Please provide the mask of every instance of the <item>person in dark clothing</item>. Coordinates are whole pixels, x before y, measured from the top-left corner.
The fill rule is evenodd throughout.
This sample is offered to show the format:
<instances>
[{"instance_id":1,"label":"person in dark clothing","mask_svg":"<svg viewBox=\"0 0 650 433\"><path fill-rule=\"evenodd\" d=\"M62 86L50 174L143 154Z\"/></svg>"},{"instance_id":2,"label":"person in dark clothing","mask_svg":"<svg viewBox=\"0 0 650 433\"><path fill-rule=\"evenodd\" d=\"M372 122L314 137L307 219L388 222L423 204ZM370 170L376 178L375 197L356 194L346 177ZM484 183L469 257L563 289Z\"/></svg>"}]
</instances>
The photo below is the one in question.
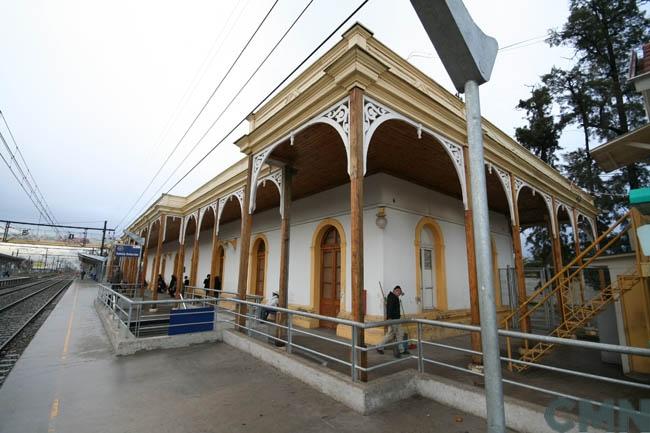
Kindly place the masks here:
<instances>
[{"instance_id":1,"label":"person in dark clothing","mask_svg":"<svg viewBox=\"0 0 650 433\"><path fill-rule=\"evenodd\" d=\"M206 296L208 296L210 292L210 274L207 274L206 278L203 281L203 287L205 291Z\"/></svg>"},{"instance_id":2,"label":"person in dark clothing","mask_svg":"<svg viewBox=\"0 0 650 433\"><path fill-rule=\"evenodd\" d=\"M386 299L386 318L390 320L401 319L401 309L399 297L403 295L403 292L400 286L396 286L388 295ZM394 356L398 358L402 356L399 351L403 336L403 332L399 324L389 325L389 329L382 342L381 345L384 345L393 341L395 339L398 344L392 345ZM381 354L385 352L379 347L376 351ZM410 354L406 349L403 354Z\"/></svg>"},{"instance_id":3,"label":"person in dark clothing","mask_svg":"<svg viewBox=\"0 0 650 433\"><path fill-rule=\"evenodd\" d=\"M171 277L169 286L168 291L170 297L174 297L176 293L177 287L177 279L175 275L172 275Z\"/></svg>"},{"instance_id":4,"label":"person in dark clothing","mask_svg":"<svg viewBox=\"0 0 650 433\"><path fill-rule=\"evenodd\" d=\"M164 293L167 287L167 286L161 274L158 275L157 285L158 287L157 286L158 293Z\"/></svg>"}]
</instances>

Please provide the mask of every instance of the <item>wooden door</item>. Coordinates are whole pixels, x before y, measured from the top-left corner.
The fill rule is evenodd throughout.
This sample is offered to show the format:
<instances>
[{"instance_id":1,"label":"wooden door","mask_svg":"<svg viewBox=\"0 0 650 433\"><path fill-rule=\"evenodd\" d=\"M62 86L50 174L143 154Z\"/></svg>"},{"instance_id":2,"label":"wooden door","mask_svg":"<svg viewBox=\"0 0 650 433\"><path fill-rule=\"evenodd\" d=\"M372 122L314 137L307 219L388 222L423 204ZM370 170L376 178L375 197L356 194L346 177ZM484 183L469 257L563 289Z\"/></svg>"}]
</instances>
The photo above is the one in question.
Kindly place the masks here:
<instances>
[{"instance_id":1,"label":"wooden door","mask_svg":"<svg viewBox=\"0 0 650 433\"><path fill-rule=\"evenodd\" d=\"M341 261L340 238L338 231L334 227L330 227L323 237L321 245L320 305L320 315L335 317L338 315L340 306L341 276ZM332 322L322 321L320 326L334 328L337 326Z\"/></svg>"},{"instance_id":2,"label":"wooden door","mask_svg":"<svg viewBox=\"0 0 650 433\"><path fill-rule=\"evenodd\" d=\"M259 296L264 296L265 276L265 245L264 241L260 241L257 248L256 253L256 268L255 294Z\"/></svg>"}]
</instances>

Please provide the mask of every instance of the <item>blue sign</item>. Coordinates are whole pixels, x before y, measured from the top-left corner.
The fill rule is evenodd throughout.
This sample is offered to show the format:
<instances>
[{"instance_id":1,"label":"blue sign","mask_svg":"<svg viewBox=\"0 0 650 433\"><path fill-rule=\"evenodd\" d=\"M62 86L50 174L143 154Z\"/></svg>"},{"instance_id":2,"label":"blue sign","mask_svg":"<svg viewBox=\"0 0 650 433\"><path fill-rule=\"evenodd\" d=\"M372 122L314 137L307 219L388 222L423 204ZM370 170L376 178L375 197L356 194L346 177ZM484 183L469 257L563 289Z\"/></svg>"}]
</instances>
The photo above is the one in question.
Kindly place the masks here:
<instances>
[{"instance_id":1,"label":"blue sign","mask_svg":"<svg viewBox=\"0 0 650 433\"><path fill-rule=\"evenodd\" d=\"M214 307L212 306L207 307L184 309L172 309L170 312L170 318L168 331L168 335L174 335L198 332L211 331L214 329Z\"/></svg>"},{"instance_id":2,"label":"blue sign","mask_svg":"<svg viewBox=\"0 0 650 433\"><path fill-rule=\"evenodd\" d=\"M115 255L119 257L140 257L141 246L119 244L115 246Z\"/></svg>"}]
</instances>

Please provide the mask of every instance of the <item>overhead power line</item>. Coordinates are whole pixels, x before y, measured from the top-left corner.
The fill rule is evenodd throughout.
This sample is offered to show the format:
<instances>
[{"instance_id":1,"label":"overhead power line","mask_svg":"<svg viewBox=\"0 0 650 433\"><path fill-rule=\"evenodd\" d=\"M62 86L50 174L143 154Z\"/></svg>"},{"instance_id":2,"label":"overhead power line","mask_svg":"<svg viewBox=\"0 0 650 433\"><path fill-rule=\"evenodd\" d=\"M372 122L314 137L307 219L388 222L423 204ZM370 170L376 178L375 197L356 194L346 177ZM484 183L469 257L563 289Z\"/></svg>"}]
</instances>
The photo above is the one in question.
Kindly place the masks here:
<instances>
[{"instance_id":1,"label":"overhead power line","mask_svg":"<svg viewBox=\"0 0 650 433\"><path fill-rule=\"evenodd\" d=\"M300 13L294 20L290 26L258 65L256 68L219 114L213 121L209 127L197 141L182 160L167 178L156 193L157 194L172 177L198 146L205 138L212 129L230 107L236 99L259 71L273 53L278 47L313 2L315 0L310 0Z\"/></svg>"},{"instance_id":2,"label":"overhead power line","mask_svg":"<svg viewBox=\"0 0 650 433\"><path fill-rule=\"evenodd\" d=\"M15 151L13 151L0 131L0 140L8 153L9 160L1 153L0 156L20 186L26 194L40 215L44 219L52 224L56 224L56 221L51 212L47 203L30 171L3 113L0 110L0 117L2 117L6 127L13 141ZM20 162L16 156L17 153L20 157L25 168L21 167ZM60 237L60 233L57 228L57 233ZM29 179L26 173L26 171L29 175Z\"/></svg>"},{"instance_id":3,"label":"overhead power line","mask_svg":"<svg viewBox=\"0 0 650 433\"><path fill-rule=\"evenodd\" d=\"M267 12L237 56L212 92L211 93L202 106L173 148L138 198L136 200L127 213L120 221L116 227L120 226L142 198L146 192L151 186L164 167L186 137L201 115L205 110L213 98L233 69L258 32L265 22L277 4L279 0L275 0L271 7Z\"/></svg>"},{"instance_id":4,"label":"overhead power line","mask_svg":"<svg viewBox=\"0 0 650 433\"><path fill-rule=\"evenodd\" d=\"M250 113L254 112L282 86L288 80L330 39L362 8L367 4L369 0L365 0L350 14L314 49L277 85L251 110L226 134L197 162L166 192L168 193L190 174L195 169L245 121Z\"/></svg>"},{"instance_id":5,"label":"overhead power line","mask_svg":"<svg viewBox=\"0 0 650 433\"><path fill-rule=\"evenodd\" d=\"M35 179L16 141L12 131L2 111L0 109L0 118L1 116L14 145L15 149L23 164L34 186L29 185L30 188L36 196L53 222L56 222L56 220ZM5 145L15 163L27 182L29 182L15 157L5 142Z\"/></svg>"}]
</instances>

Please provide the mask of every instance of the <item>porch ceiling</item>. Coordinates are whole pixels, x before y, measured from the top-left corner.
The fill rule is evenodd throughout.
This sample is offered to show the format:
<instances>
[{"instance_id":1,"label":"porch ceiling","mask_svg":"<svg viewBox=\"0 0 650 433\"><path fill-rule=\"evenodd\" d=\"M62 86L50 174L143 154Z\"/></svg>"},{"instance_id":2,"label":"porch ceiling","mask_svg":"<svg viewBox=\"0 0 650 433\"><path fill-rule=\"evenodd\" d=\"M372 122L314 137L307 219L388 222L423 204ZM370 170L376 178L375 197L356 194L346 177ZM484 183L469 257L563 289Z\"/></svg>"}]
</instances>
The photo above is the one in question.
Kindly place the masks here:
<instances>
[{"instance_id":1,"label":"porch ceiling","mask_svg":"<svg viewBox=\"0 0 650 433\"><path fill-rule=\"evenodd\" d=\"M367 176L378 173L385 173L455 198L462 200L461 187L454 164L441 143L434 138L425 134L418 138L416 128L398 120L392 120L384 123L375 131L368 150L367 165ZM340 137L334 129L324 124L316 124L295 135L293 147L288 141L279 145L269 156L270 162L287 164L295 170L292 185L292 198L296 200L349 182L346 152ZM488 202L490 209L508 215L509 209L505 192L496 173L486 173L487 179ZM279 196L275 187L258 188L256 212L279 206Z\"/></svg>"},{"instance_id":2,"label":"porch ceiling","mask_svg":"<svg viewBox=\"0 0 650 433\"><path fill-rule=\"evenodd\" d=\"M339 135L331 126L324 124L316 124L295 135L294 139L294 146L290 145L289 141L281 144L271 153L269 159L287 164L295 170L291 185L292 189L292 199L297 200L306 196L330 189L349 182L349 177L347 171L347 158L345 148ZM258 201L258 208L263 208L263 204Z\"/></svg>"}]
</instances>

